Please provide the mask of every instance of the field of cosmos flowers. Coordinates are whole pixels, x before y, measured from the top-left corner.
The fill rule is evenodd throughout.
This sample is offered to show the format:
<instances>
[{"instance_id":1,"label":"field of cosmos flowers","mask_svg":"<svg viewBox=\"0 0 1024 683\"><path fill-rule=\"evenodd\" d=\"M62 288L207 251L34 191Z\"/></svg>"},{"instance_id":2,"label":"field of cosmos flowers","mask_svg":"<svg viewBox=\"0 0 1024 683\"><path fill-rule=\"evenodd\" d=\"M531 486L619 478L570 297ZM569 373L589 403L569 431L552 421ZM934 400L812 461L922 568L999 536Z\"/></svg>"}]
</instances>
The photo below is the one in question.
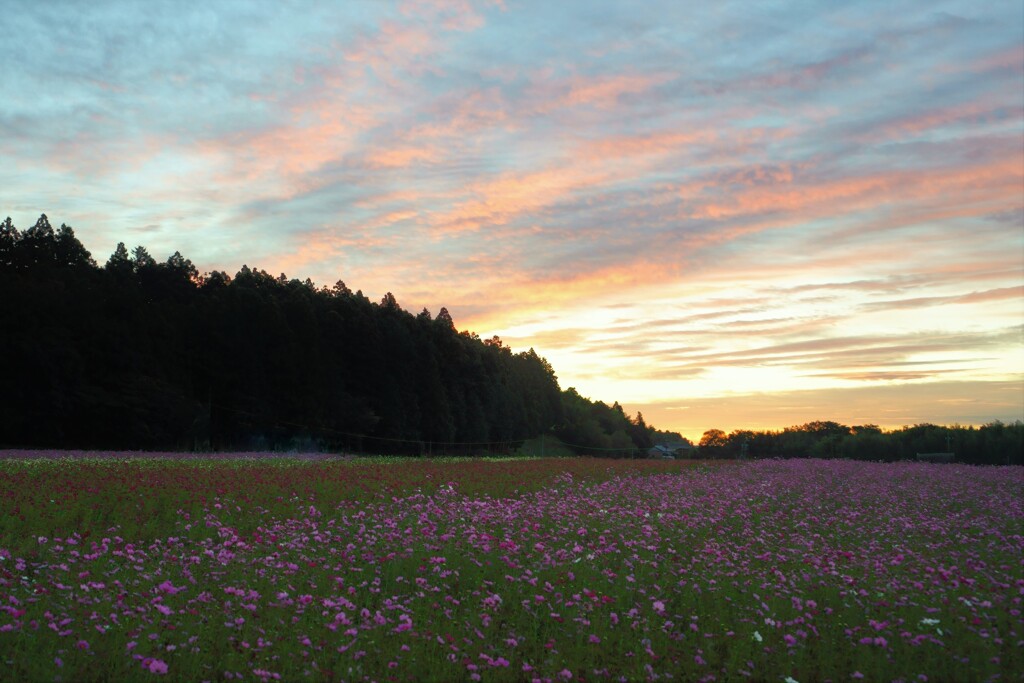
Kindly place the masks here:
<instances>
[{"instance_id":1,"label":"field of cosmos flowers","mask_svg":"<svg viewBox=\"0 0 1024 683\"><path fill-rule=\"evenodd\" d=\"M0 680L23 681L155 680L532 681L750 680L763 681L1017 681L1024 666L1024 472L1023 468L808 460L727 462L627 461L576 459L462 461L140 457L129 454L37 454L0 460Z\"/></svg>"}]
</instances>

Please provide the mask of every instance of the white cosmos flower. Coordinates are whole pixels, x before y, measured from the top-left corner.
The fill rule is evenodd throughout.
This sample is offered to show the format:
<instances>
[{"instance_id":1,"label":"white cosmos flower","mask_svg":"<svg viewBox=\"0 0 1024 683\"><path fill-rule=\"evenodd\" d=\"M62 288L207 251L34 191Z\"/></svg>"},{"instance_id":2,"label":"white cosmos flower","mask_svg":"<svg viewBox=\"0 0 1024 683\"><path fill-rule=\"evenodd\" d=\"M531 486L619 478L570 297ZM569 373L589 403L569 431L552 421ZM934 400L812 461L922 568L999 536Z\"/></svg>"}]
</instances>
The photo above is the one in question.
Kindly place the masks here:
<instances>
[{"instance_id":1,"label":"white cosmos flower","mask_svg":"<svg viewBox=\"0 0 1024 683\"><path fill-rule=\"evenodd\" d=\"M753 634L753 638L755 641L759 643L763 641L763 639L761 635L758 631L755 630Z\"/></svg>"}]
</instances>

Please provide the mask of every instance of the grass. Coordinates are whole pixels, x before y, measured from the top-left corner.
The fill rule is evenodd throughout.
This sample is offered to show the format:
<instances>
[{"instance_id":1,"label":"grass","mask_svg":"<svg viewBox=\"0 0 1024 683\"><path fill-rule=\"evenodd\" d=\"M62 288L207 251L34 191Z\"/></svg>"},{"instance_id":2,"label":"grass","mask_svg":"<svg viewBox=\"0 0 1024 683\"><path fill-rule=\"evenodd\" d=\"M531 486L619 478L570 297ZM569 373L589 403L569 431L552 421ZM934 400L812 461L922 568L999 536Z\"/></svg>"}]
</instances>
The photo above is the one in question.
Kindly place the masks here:
<instances>
[{"instance_id":1,"label":"grass","mask_svg":"<svg viewBox=\"0 0 1024 683\"><path fill-rule=\"evenodd\" d=\"M896 680L1006 680L1022 669L1022 469L797 461L706 463L569 459L306 461L291 459L219 460L98 458L0 461L0 680L533 680Z\"/></svg>"}]
</instances>

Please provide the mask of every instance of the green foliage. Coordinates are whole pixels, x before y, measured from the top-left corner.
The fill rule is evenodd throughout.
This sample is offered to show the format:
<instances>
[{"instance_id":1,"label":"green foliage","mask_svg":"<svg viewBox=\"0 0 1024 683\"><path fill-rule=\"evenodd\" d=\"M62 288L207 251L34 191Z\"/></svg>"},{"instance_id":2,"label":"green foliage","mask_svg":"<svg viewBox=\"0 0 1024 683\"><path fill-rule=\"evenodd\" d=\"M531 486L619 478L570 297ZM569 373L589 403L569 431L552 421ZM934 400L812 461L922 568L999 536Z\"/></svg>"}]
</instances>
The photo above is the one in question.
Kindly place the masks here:
<instances>
[{"instance_id":1,"label":"green foliage","mask_svg":"<svg viewBox=\"0 0 1024 683\"><path fill-rule=\"evenodd\" d=\"M580 454L608 457L646 457L646 453L656 442L665 441L680 442L684 440L678 433L659 431L646 424L639 412L635 418L628 417L623 408L616 402L612 406L583 397L572 387L562 392L563 422L554 428L554 434Z\"/></svg>"}]
</instances>

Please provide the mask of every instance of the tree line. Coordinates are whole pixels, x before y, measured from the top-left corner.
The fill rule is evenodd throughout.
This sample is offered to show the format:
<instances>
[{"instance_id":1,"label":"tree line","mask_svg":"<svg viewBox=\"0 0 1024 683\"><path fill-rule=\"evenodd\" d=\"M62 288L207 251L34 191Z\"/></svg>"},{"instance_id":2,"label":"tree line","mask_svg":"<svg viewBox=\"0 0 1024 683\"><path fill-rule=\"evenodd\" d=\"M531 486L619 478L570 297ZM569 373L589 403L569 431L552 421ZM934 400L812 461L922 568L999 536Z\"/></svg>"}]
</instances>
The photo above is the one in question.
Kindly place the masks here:
<instances>
[{"instance_id":1,"label":"tree line","mask_svg":"<svg viewBox=\"0 0 1024 683\"><path fill-rule=\"evenodd\" d=\"M1008 424L997 421L978 427L973 426L920 424L887 431L873 424L850 426L831 421L816 421L778 431L735 430L728 434L718 429L706 430L699 443L699 456L715 458L835 458L890 461L915 459L918 454L937 453L953 453L955 461L972 464L1024 464L1024 423L1018 421Z\"/></svg>"},{"instance_id":2,"label":"tree line","mask_svg":"<svg viewBox=\"0 0 1024 683\"><path fill-rule=\"evenodd\" d=\"M456 328L449 311L411 313L402 309L391 292L375 303L340 280L329 288L244 266L233 276L221 271L202 273L178 251L160 263L141 245L129 251L121 242L101 268L67 225L54 229L44 214L32 227L20 232L7 217L0 228L0 394L7 399L0 411L0 447L205 451L218 450L320 450L429 455L512 452L522 441L545 433L556 434L580 453L636 453L662 438L680 438L647 425L640 414L630 418L616 402L612 407L560 388L553 367L533 350L515 353L496 336L489 339Z\"/></svg>"}]
</instances>

